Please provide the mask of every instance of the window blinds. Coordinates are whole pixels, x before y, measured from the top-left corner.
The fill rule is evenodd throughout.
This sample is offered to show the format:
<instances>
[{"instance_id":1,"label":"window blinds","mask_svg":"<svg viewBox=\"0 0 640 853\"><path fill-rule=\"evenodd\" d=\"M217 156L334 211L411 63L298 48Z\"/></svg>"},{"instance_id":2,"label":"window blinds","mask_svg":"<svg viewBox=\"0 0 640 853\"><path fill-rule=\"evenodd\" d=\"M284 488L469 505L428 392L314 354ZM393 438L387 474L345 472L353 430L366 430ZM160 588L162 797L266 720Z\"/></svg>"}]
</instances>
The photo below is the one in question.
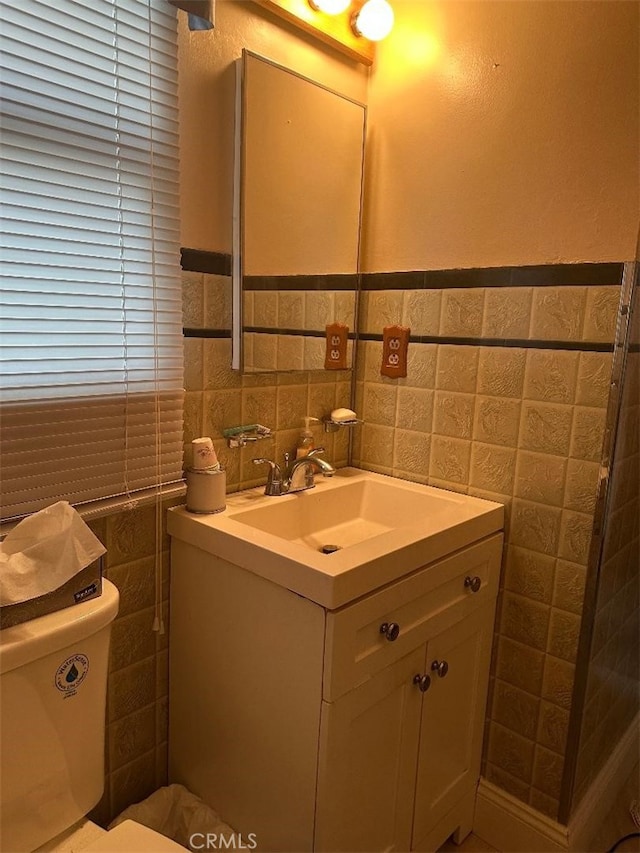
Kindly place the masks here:
<instances>
[{"instance_id":1,"label":"window blinds","mask_svg":"<svg viewBox=\"0 0 640 853\"><path fill-rule=\"evenodd\" d=\"M3 518L24 515L62 498L75 504L120 495L182 479L182 352L179 253L176 12L163 0L1 0L0 48L2 173L0 267L1 310L0 325L1 416L0 469Z\"/></svg>"}]
</instances>

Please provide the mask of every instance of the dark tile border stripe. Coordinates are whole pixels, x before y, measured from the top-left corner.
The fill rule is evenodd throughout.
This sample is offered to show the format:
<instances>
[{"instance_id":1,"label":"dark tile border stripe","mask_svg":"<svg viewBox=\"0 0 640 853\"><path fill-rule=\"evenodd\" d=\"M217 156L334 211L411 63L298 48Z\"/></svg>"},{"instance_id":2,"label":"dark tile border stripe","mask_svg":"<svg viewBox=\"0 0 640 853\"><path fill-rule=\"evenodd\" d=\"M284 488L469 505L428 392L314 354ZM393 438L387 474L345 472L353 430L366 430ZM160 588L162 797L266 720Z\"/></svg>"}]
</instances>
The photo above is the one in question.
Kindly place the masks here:
<instances>
[{"instance_id":1,"label":"dark tile border stripe","mask_svg":"<svg viewBox=\"0 0 640 853\"><path fill-rule=\"evenodd\" d=\"M229 329L192 328L185 328L183 330L183 337L192 338L231 338L231 330Z\"/></svg>"},{"instance_id":2,"label":"dark tile border stripe","mask_svg":"<svg viewBox=\"0 0 640 853\"><path fill-rule=\"evenodd\" d=\"M623 263L579 263L481 268L365 273L361 274L362 290L424 289L473 288L481 287L570 286L619 285L622 279ZM244 280L244 287L248 290L357 290L357 276L352 274L331 274L326 275L280 276L247 276ZM183 270L229 276L232 272L232 254L185 248L181 248L181 265Z\"/></svg>"},{"instance_id":3,"label":"dark tile border stripe","mask_svg":"<svg viewBox=\"0 0 640 853\"><path fill-rule=\"evenodd\" d=\"M594 352L613 352L614 347L613 343L597 342L515 339L505 339L462 337L432 336L410 335L410 343L470 346L536 349ZM276 329L268 327L249 326L244 328L244 332L272 335L292 335L321 338L325 337L325 332L316 330L307 330L288 328ZM183 336L187 338L224 339L231 337L231 329L183 328ZM361 333L357 338L362 341L382 341L382 335L378 333ZM631 346L630 351L635 352L639 351L640 347L636 344ZM356 339L355 332L349 332L349 339Z\"/></svg>"},{"instance_id":4,"label":"dark tile border stripe","mask_svg":"<svg viewBox=\"0 0 640 853\"><path fill-rule=\"evenodd\" d=\"M484 338L411 335L409 339L411 343L491 347L562 350L577 351L600 352L613 352L614 347L613 343L601 342L566 341L531 339L506 339ZM382 335L377 333L360 333L359 340L367 341L382 341Z\"/></svg>"},{"instance_id":5,"label":"dark tile border stripe","mask_svg":"<svg viewBox=\"0 0 640 853\"><path fill-rule=\"evenodd\" d=\"M181 248L181 266L183 271L199 272L226 276L230 276L232 272L232 254L206 251L186 248Z\"/></svg>"},{"instance_id":6,"label":"dark tile border stripe","mask_svg":"<svg viewBox=\"0 0 640 853\"><path fill-rule=\"evenodd\" d=\"M337 274L319 275L274 276L244 276L243 281L243 290L248 291L285 291L289 290L302 291L356 291L358 287L358 274Z\"/></svg>"},{"instance_id":7,"label":"dark tile border stripe","mask_svg":"<svg viewBox=\"0 0 640 853\"><path fill-rule=\"evenodd\" d=\"M260 334L283 335L292 335L310 337L318 337L323 338L327 335L325 331L317 330L308 330L289 328L257 327L256 326L247 326L243 327L243 332L250 332ZM348 339L355 339L356 335L355 332L348 332Z\"/></svg>"},{"instance_id":8,"label":"dark tile border stripe","mask_svg":"<svg viewBox=\"0 0 640 853\"><path fill-rule=\"evenodd\" d=\"M508 267L457 269L447 270L368 273L362 273L362 290L433 289L495 287L521 287L619 285L622 279L623 263L587 263Z\"/></svg>"}]
</instances>

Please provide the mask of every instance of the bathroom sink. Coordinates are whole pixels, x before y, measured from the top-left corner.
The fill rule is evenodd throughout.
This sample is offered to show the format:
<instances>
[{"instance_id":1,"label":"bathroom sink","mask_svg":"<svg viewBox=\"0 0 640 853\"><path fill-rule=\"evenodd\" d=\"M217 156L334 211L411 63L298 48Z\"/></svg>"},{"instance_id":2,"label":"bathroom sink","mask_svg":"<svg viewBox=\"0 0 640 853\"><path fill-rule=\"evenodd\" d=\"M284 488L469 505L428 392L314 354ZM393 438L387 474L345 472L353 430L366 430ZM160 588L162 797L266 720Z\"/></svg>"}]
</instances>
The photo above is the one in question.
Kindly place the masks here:
<instances>
[{"instance_id":1,"label":"bathroom sink","mask_svg":"<svg viewBox=\"0 0 640 853\"><path fill-rule=\"evenodd\" d=\"M316 488L290 496L293 500L283 501L275 499L258 507L229 513L230 519L321 553L331 553L389 533L396 529L413 527L429 519L443 518L458 510L460 502L455 494L435 489L418 491L406 488L400 480L397 486L392 479L355 478L355 481L343 480L338 473L339 491Z\"/></svg>"},{"instance_id":2,"label":"bathroom sink","mask_svg":"<svg viewBox=\"0 0 640 853\"><path fill-rule=\"evenodd\" d=\"M337 607L503 529L503 506L493 502L358 469L344 467L331 478L316 477L316 488L279 497L265 497L262 487L228 495L225 511L211 515L194 515L182 507L170 509L168 527L176 548L183 542L278 583L329 608Z\"/></svg>"}]
</instances>

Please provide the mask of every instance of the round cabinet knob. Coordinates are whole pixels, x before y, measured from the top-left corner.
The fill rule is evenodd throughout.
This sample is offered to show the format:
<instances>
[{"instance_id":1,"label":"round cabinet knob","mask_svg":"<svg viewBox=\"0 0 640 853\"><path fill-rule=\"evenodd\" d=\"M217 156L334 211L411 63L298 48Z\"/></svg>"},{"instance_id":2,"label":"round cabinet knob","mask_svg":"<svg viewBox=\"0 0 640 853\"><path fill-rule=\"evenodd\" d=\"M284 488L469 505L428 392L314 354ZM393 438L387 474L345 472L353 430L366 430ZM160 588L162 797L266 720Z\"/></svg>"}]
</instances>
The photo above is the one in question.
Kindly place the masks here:
<instances>
[{"instance_id":1,"label":"round cabinet knob","mask_svg":"<svg viewBox=\"0 0 640 853\"><path fill-rule=\"evenodd\" d=\"M413 683L416 684L421 692L424 693L428 690L431 684L431 680L430 676L426 674L424 675L416 674L413 679Z\"/></svg>"},{"instance_id":2,"label":"round cabinet knob","mask_svg":"<svg viewBox=\"0 0 640 853\"><path fill-rule=\"evenodd\" d=\"M477 593L480 589L482 584L481 577L477 576L472 577L468 576L465 579L464 584L465 588L469 588L472 593Z\"/></svg>"},{"instance_id":3,"label":"round cabinet knob","mask_svg":"<svg viewBox=\"0 0 640 853\"><path fill-rule=\"evenodd\" d=\"M400 625L394 622L388 623L386 622L381 624L379 629L380 633L384 635L388 641L392 642L398 639L400 631Z\"/></svg>"},{"instance_id":4,"label":"round cabinet knob","mask_svg":"<svg viewBox=\"0 0 640 853\"><path fill-rule=\"evenodd\" d=\"M437 673L438 677L443 678L447 675L449 668L448 662L444 660L442 661L434 660L431 665L431 670Z\"/></svg>"}]
</instances>

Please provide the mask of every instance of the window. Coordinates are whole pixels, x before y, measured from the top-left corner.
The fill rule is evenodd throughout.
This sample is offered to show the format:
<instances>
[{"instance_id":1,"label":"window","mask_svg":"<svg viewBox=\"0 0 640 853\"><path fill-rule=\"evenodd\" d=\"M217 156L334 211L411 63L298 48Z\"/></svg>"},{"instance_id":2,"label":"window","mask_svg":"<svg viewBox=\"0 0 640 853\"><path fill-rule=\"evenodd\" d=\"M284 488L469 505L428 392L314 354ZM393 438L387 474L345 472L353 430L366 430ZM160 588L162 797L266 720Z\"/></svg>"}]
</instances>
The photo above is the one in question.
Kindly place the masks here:
<instances>
[{"instance_id":1,"label":"window","mask_svg":"<svg viewBox=\"0 0 640 853\"><path fill-rule=\"evenodd\" d=\"M163 0L1 0L0 67L2 107L2 240L0 247L2 409L0 470L3 518L25 515L61 498L75 504L122 495L182 479L182 351L179 259L177 66L176 12Z\"/></svg>"}]
</instances>

